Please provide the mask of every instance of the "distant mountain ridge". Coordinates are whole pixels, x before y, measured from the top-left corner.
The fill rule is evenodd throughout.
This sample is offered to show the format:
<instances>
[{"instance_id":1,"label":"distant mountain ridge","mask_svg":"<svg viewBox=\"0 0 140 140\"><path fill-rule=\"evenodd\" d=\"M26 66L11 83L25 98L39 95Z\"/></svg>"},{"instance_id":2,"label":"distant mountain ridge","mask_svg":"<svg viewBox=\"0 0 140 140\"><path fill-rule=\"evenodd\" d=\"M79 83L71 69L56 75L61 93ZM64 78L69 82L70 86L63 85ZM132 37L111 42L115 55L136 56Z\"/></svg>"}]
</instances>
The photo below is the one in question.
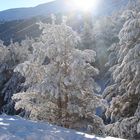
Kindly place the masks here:
<instances>
[{"instance_id":1,"label":"distant mountain ridge","mask_svg":"<svg viewBox=\"0 0 140 140\"><path fill-rule=\"evenodd\" d=\"M36 6L37 7L23 8L19 8L11 9L3 11L0 12L0 21L9 21L13 20L28 19L37 16L44 16L48 15L52 13L63 13L73 10L64 2L66 0L56 0L51 2L50 2ZM98 8L97 11L94 11L93 14L109 14L113 11L118 9L122 6L127 4L129 0L99 0L101 4Z\"/></svg>"},{"instance_id":2,"label":"distant mountain ridge","mask_svg":"<svg viewBox=\"0 0 140 140\"><path fill-rule=\"evenodd\" d=\"M58 12L60 11L60 7L62 7L62 2L58 1L55 1L51 2L39 5L35 7L25 8L19 8L11 9L3 11L0 12L0 20L10 21L11 20L15 20L26 19L41 15L42 15L46 14L45 15Z\"/></svg>"}]
</instances>

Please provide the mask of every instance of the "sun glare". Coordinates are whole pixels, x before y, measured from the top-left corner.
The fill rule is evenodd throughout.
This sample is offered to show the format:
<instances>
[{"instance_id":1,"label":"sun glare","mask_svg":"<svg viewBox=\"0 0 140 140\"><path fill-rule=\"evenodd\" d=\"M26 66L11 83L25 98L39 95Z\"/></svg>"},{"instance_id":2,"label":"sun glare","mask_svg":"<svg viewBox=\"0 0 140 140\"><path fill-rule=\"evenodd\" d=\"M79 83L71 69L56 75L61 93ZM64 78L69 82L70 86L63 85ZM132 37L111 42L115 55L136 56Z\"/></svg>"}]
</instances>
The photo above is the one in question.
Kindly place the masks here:
<instances>
[{"instance_id":1,"label":"sun glare","mask_svg":"<svg viewBox=\"0 0 140 140\"><path fill-rule=\"evenodd\" d=\"M87 11L91 11L93 8L93 10L97 7L98 3L99 0L71 0L72 3L71 3L75 8L86 12Z\"/></svg>"}]
</instances>

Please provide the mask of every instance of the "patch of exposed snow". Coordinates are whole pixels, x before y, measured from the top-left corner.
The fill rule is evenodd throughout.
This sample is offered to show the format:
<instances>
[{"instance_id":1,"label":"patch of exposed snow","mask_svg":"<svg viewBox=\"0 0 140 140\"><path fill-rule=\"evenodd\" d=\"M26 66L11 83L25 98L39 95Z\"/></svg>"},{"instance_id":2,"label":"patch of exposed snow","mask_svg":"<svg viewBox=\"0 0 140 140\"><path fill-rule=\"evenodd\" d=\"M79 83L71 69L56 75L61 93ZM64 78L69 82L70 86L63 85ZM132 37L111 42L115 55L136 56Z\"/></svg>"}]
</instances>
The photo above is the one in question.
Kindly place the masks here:
<instances>
[{"instance_id":1,"label":"patch of exposed snow","mask_svg":"<svg viewBox=\"0 0 140 140\"><path fill-rule=\"evenodd\" d=\"M67 129L49 124L50 123L40 123L27 120L24 119L17 116L11 116L1 115L0 118L0 140L121 140L121 139L109 137L104 138L98 137L80 132L77 132L73 130Z\"/></svg>"}]
</instances>

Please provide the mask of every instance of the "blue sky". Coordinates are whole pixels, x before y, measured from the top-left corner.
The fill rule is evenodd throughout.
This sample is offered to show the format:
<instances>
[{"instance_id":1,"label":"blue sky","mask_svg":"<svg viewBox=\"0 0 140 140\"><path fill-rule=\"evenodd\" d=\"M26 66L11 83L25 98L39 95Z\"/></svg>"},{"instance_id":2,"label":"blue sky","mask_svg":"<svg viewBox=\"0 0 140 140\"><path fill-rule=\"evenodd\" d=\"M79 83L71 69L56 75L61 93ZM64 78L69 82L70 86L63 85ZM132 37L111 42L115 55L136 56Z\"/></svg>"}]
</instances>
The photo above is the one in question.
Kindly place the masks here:
<instances>
[{"instance_id":1,"label":"blue sky","mask_svg":"<svg viewBox=\"0 0 140 140\"><path fill-rule=\"evenodd\" d=\"M28 7L32 7L35 6L39 4L45 3L53 0L0 0L0 11L12 8Z\"/></svg>"}]
</instances>

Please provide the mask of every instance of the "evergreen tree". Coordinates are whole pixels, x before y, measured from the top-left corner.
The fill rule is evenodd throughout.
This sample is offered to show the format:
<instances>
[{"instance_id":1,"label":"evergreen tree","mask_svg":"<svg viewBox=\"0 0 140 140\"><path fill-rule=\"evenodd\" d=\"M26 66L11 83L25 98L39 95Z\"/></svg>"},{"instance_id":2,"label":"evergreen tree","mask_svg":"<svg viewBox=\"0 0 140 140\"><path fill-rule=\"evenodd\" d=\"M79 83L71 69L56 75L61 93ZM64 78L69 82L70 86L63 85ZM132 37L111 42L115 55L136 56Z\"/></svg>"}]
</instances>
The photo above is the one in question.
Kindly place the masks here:
<instances>
[{"instance_id":1,"label":"evergreen tree","mask_svg":"<svg viewBox=\"0 0 140 140\"><path fill-rule=\"evenodd\" d=\"M27 37L26 41L22 41L21 44L17 43L18 42L14 43L13 42L12 40L11 43L9 46L5 46L1 40L0 43L0 103L0 112L10 114L14 114L14 104L12 100L11 102L11 96L16 93L20 91L21 89L21 83L25 82L24 81L24 78L18 73L14 73L13 70L16 66L17 65L24 62L26 59L27 61L31 53L30 46L33 40L32 40L28 38Z\"/></svg>"},{"instance_id":2,"label":"evergreen tree","mask_svg":"<svg viewBox=\"0 0 140 140\"><path fill-rule=\"evenodd\" d=\"M112 59L111 55L112 56L114 56L114 61L110 60L108 64L110 67L109 71L111 72L112 78L112 84L108 86L105 90L103 94L104 98L110 102L110 105L106 112L106 116L110 118L112 122L116 122L115 123L108 125L106 130L108 134L113 135L119 137L128 138L132 138L132 139L140 137L140 125L139 127L140 119L140 111L139 105L140 97L140 19L140 14L138 8L135 8L138 10L128 10L124 12L122 16L126 21L122 29L119 34L119 43L115 44L109 49L110 51L110 58Z\"/></svg>"},{"instance_id":3,"label":"evergreen tree","mask_svg":"<svg viewBox=\"0 0 140 140\"><path fill-rule=\"evenodd\" d=\"M24 76L25 76L27 81L25 83L31 84L31 85L26 92L19 93L14 95L12 99L16 102L15 104L15 108L18 109L22 108L26 111L30 118L40 120L46 120L52 123L66 127L85 131L98 134L104 134L104 125L102 119L96 115L96 107L105 107L102 98L98 93L100 91L100 87L94 82L94 77L100 72L90 64L96 61L95 60L96 53L91 50L86 50L82 51L75 48L80 40L77 34L69 27L65 24L66 20L63 20L63 23L60 25L56 25L54 21L53 24L47 24L39 23L40 27L42 30L42 34L39 40L41 41L33 43L33 49L34 49L32 58L29 61L19 65L16 67L15 72L20 72ZM49 63L46 65L42 65L47 56ZM33 79L36 79L35 82L32 82Z\"/></svg>"}]
</instances>

